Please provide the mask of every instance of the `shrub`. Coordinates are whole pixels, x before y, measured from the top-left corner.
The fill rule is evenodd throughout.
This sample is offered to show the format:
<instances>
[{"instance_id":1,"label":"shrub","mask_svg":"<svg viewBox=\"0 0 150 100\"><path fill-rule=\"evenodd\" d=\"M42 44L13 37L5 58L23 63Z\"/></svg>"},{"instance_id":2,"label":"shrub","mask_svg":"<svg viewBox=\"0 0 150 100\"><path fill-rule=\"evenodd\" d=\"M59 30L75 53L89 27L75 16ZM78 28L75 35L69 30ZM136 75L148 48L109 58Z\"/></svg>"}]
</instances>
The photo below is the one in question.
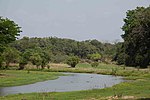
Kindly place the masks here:
<instances>
[{"instance_id":1,"label":"shrub","mask_svg":"<svg viewBox=\"0 0 150 100\"><path fill-rule=\"evenodd\" d=\"M66 63L72 67L75 67L79 62L79 58L76 56L72 56L67 59Z\"/></svg>"}]
</instances>

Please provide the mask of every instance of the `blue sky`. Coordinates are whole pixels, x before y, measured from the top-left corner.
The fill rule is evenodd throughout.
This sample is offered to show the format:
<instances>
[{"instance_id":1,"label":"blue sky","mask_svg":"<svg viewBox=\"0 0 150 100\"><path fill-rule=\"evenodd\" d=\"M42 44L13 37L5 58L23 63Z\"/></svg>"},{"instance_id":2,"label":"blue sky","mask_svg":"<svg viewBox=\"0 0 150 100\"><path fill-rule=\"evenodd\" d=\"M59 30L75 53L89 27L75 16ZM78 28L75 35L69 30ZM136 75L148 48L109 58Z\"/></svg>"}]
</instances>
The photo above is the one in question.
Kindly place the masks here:
<instances>
[{"instance_id":1,"label":"blue sky","mask_svg":"<svg viewBox=\"0 0 150 100\"><path fill-rule=\"evenodd\" d=\"M142 6L146 7L150 5L150 0L0 0L0 16L6 17L12 20L13 20L22 27L22 31L20 38L24 36L33 37L45 37L54 36L64 38L69 38L77 40L79 40L96 39L102 41L112 42L118 39L121 40L121 39L120 35L123 34L121 28L123 24L123 18L125 18L127 10L134 9L138 6Z\"/></svg>"}]
</instances>

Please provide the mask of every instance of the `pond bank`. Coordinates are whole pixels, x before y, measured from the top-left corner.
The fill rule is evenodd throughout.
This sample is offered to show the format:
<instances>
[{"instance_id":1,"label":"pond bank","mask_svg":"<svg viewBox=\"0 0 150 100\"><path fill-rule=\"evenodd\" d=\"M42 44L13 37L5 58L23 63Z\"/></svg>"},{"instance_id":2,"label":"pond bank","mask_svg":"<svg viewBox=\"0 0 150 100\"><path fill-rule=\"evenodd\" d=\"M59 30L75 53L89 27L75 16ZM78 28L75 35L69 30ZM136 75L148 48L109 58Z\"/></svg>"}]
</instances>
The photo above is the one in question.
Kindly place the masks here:
<instances>
[{"instance_id":1,"label":"pond bank","mask_svg":"<svg viewBox=\"0 0 150 100\"><path fill-rule=\"evenodd\" d=\"M140 69L139 71L136 69L132 67L126 67L124 70L121 66L106 64L100 64L98 67L94 68L93 68L86 64L81 64L74 68L68 68L64 66L65 67L58 67L52 66L49 71L46 69L42 71L48 72L55 71L60 72L64 72L68 71L73 72L79 72L98 73L109 74L113 74L115 73L117 75L123 76L127 79L131 79L134 81L130 82L125 82L115 85L115 86L103 89L97 89L80 91L68 92L53 92L35 93L11 95L2 97L0 97L0 100L19 100L23 99L30 100L74 100L78 99L83 100L92 100L90 99L97 100L108 100L108 98L115 97L123 98L126 97L133 97L133 100L137 99L138 100L142 100L140 99L146 100L150 99L150 70L148 69ZM116 71L112 69L117 69Z\"/></svg>"},{"instance_id":2,"label":"pond bank","mask_svg":"<svg viewBox=\"0 0 150 100\"><path fill-rule=\"evenodd\" d=\"M64 74L56 72L47 72L37 71L33 71L17 70L0 70L1 75L0 78L0 87L4 87L17 86L23 85L30 84L37 82L45 81L48 80L52 80L56 79L60 76L63 76Z\"/></svg>"},{"instance_id":3,"label":"pond bank","mask_svg":"<svg viewBox=\"0 0 150 100\"><path fill-rule=\"evenodd\" d=\"M91 74L81 73L63 73L68 75L66 76L59 76L59 78L55 80L50 80L36 83L27 85L11 87L5 87L0 88L0 96L10 95L11 94L24 93L41 92L59 92L74 91L85 90L96 89L100 89L113 86L114 85L124 81L121 77L119 77L108 75Z\"/></svg>"}]
</instances>

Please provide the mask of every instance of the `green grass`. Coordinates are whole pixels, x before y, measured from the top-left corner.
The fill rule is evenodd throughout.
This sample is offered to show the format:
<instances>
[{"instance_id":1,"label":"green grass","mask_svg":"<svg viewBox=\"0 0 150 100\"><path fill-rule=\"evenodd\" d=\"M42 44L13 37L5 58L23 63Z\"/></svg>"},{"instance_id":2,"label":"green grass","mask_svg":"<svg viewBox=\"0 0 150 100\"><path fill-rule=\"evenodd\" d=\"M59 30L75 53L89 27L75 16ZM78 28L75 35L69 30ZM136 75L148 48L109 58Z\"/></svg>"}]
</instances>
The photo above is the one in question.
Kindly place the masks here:
<instances>
[{"instance_id":1,"label":"green grass","mask_svg":"<svg viewBox=\"0 0 150 100\"><path fill-rule=\"evenodd\" d=\"M127 79L138 79L143 78L143 75L146 75L150 73L150 70L148 69L140 69L140 71L138 71L138 69L131 67L126 67L124 70L124 66L120 66L112 64L104 64L102 63L98 65L100 66L95 67L91 67L91 65L86 63L80 63L74 68L69 68L65 66L57 67L51 67L50 69L46 69L42 71L51 72L68 72L83 73L95 73L99 74L112 75L123 76ZM37 69L33 69L31 70L35 70Z\"/></svg>"},{"instance_id":2,"label":"green grass","mask_svg":"<svg viewBox=\"0 0 150 100\"><path fill-rule=\"evenodd\" d=\"M46 72L41 72L43 73L52 72L50 71L63 72L85 72L90 73L107 74L111 74L116 75L123 76L127 79L132 79L128 81L121 83L109 88L101 89L88 90L84 91L65 92L61 92L43 93L38 93L20 94L12 95L1 97L0 96L0 100L2 99L3 100L77 100L75 99L82 100L89 100L94 99L92 100L98 99L107 100L110 98L117 96L121 99L125 97L126 97L130 100L131 98L140 100L142 98L148 98L144 100L146 100L150 99L150 70L148 69L141 69L138 71L137 69L129 67L127 67L124 70L122 66L113 65L109 64L101 64L97 67L96 68L92 68L89 64L78 64L76 67L76 68L60 67L56 67L58 68L52 67L52 68L48 70L49 69L42 70ZM30 72L33 73L35 72ZM41 73L40 71L39 73ZM26 71L25 72L26 74Z\"/></svg>"},{"instance_id":3,"label":"green grass","mask_svg":"<svg viewBox=\"0 0 150 100\"><path fill-rule=\"evenodd\" d=\"M0 87L15 86L27 84L29 84L33 83L47 80L59 78L57 77L63 74L54 72L49 72L33 71L29 71L31 72L26 71L12 70L0 70L0 75L1 73L0 78Z\"/></svg>"}]
</instances>

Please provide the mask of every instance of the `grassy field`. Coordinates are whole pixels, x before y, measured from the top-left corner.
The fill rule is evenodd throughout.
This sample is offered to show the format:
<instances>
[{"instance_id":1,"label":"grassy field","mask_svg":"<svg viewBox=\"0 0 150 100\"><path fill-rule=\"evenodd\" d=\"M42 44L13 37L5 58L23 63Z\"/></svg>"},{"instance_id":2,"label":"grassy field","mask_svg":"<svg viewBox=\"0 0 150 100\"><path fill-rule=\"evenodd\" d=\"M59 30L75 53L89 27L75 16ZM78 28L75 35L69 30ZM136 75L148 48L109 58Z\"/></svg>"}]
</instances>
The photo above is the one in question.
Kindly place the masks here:
<instances>
[{"instance_id":1,"label":"grassy field","mask_svg":"<svg viewBox=\"0 0 150 100\"><path fill-rule=\"evenodd\" d=\"M64 64L53 64L49 65L52 67L49 69L42 70L48 72L48 71L51 72L70 72L85 73L93 73L100 74L111 75L124 76L126 80L127 79L137 79L144 78L144 75L149 75L150 73L150 69L146 68L148 69L141 69L139 70L135 68L131 67L125 67L125 68L124 70L124 66L120 66L112 64L104 64L102 63L98 65L100 66L95 67L91 67L91 65L86 63L82 63L78 64L75 68L71 68ZM35 70L37 69L33 69L31 70Z\"/></svg>"},{"instance_id":2,"label":"grassy field","mask_svg":"<svg viewBox=\"0 0 150 100\"><path fill-rule=\"evenodd\" d=\"M0 78L0 87L12 86L16 86L20 85L29 84L42 81L46 80L55 79L59 77L57 76L63 75L63 74L55 72L47 72L33 71L29 71L31 72L27 71L11 70L0 70L0 75L1 73Z\"/></svg>"},{"instance_id":3,"label":"grassy field","mask_svg":"<svg viewBox=\"0 0 150 100\"><path fill-rule=\"evenodd\" d=\"M119 75L123 76L127 79L131 79L130 81L121 83L109 88L101 89L88 90L84 91L68 92L63 92L59 93L55 92L49 93L39 93L21 94L13 95L2 97L0 97L0 100L2 99L3 100L74 100L78 99L83 100L93 100L106 99L104 100L113 99L118 99L116 98L123 99L128 99L149 100L150 98L150 70L148 69L140 69L140 70L130 67L126 67L124 70L123 66L112 65L108 64L101 64L97 67L94 68L92 67L88 64L79 64L75 67L77 68L71 68L66 65L62 64L51 64L51 67L52 68L43 70L43 72L40 72L39 73L47 73L52 71L61 72L84 72L91 73L106 74ZM16 71L16 73L18 72L18 74L20 73L19 71ZM5 79L8 79L9 81L8 77ZM23 72L27 73L26 71ZM36 70L34 69L33 69L31 70ZM35 73L38 73L38 72L35 72ZM33 73L34 73L34 72L30 72Z\"/></svg>"}]
</instances>

